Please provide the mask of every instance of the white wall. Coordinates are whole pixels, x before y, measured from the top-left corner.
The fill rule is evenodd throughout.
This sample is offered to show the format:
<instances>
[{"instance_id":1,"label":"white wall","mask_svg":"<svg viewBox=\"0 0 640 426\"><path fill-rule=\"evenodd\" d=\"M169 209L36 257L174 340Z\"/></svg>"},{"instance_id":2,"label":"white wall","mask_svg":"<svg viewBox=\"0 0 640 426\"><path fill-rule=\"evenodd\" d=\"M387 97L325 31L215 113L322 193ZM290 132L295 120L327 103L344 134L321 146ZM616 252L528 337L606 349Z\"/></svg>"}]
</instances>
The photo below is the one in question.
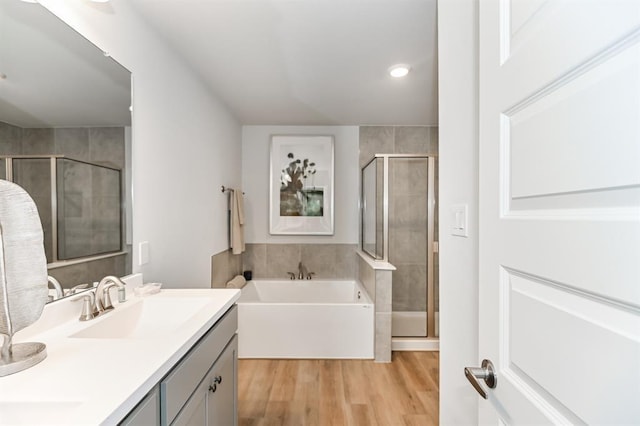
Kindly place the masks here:
<instances>
[{"instance_id":1,"label":"white wall","mask_svg":"<svg viewBox=\"0 0 640 426\"><path fill-rule=\"evenodd\" d=\"M477 40L477 0L447 0L438 2L439 76L439 116L440 215L440 425L464 425L477 424L478 395L463 375L463 367L480 365L477 351L478 339L478 165L477 133L478 129ZM451 236L452 223L450 211L453 204L469 204L469 238Z\"/></svg>"},{"instance_id":2,"label":"white wall","mask_svg":"<svg viewBox=\"0 0 640 426\"><path fill-rule=\"evenodd\" d=\"M210 256L227 248L227 200L219 189L221 185L239 186L241 181L241 126L192 71L187 68L181 57L169 49L138 15L127 0L116 0L103 4L74 0L41 0L42 4L127 68L133 73L133 262L133 271L143 272L146 281L161 281L168 287L208 287L210 283ZM142 241L149 241L150 261L142 266L138 266L138 244Z\"/></svg>"},{"instance_id":3,"label":"white wall","mask_svg":"<svg viewBox=\"0 0 640 426\"><path fill-rule=\"evenodd\" d=\"M242 126L242 182L245 195L245 242L250 243L334 243L357 244L359 236L359 165L359 128L355 126ZM334 229L336 233L332 236L278 236L269 234L269 180L270 138L272 134L334 135L335 179L334 183L335 197Z\"/></svg>"}]
</instances>

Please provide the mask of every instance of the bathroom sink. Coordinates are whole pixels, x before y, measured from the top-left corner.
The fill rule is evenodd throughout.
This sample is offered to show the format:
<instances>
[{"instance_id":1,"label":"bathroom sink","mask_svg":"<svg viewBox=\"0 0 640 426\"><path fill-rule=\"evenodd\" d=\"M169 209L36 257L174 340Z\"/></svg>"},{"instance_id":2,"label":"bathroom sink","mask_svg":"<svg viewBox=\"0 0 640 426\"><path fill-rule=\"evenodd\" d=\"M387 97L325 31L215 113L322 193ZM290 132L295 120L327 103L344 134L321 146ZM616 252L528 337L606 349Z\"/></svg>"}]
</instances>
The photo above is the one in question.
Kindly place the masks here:
<instances>
[{"instance_id":1,"label":"bathroom sink","mask_svg":"<svg viewBox=\"0 0 640 426\"><path fill-rule=\"evenodd\" d=\"M129 306L125 303L120 305L113 310L94 320L96 323L70 336L76 338L113 339L132 338L139 339L165 337L188 321L209 303L208 299L186 297L182 298L166 298L150 296L151 297L136 301Z\"/></svg>"},{"instance_id":2,"label":"bathroom sink","mask_svg":"<svg viewBox=\"0 0 640 426\"><path fill-rule=\"evenodd\" d=\"M2 424L42 424L43 418L42 411L46 410L49 419L48 422L55 424L59 422L64 422L65 417L74 409L83 404L82 401L4 401L0 403L0 417Z\"/></svg>"}]
</instances>

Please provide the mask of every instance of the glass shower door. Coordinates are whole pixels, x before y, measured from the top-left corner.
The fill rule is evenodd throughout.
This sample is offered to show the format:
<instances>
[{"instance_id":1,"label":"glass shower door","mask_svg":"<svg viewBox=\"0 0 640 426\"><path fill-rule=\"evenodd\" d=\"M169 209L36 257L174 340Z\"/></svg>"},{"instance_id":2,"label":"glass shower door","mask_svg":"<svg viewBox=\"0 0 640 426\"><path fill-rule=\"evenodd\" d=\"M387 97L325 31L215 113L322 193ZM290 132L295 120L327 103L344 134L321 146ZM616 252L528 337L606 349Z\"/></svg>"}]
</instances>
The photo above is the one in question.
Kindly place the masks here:
<instances>
[{"instance_id":1,"label":"glass shower door","mask_svg":"<svg viewBox=\"0 0 640 426\"><path fill-rule=\"evenodd\" d=\"M361 209L362 237L361 248L373 258L389 262L397 269L392 272L392 337L438 337L438 302L437 203L437 157L418 154L377 154L362 170L362 192Z\"/></svg>"},{"instance_id":2,"label":"glass shower door","mask_svg":"<svg viewBox=\"0 0 640 426\"><path fill-rule=\"evenodd\" d=\"M427 336L428 282L429 266L428 262L429 224L429 158L397 158L391 157L389 161L389 261L397 268L393 273L393 290L392 335L418 337Z\"/></svg>"}]
</instances>

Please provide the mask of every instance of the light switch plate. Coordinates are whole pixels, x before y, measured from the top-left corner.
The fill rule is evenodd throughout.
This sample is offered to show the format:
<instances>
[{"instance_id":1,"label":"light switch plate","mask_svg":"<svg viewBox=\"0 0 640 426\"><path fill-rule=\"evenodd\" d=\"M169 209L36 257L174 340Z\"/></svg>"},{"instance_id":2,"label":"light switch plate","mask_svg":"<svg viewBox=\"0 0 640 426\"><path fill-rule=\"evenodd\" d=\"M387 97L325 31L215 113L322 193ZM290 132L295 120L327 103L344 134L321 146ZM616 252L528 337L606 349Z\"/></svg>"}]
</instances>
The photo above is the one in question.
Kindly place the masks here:
<instances>
[{"instance_id":1,"label":"light switch plate","mask_svg":"<svg viewBox=\"0 0 640 426\"><path fill-rule=\"evenodd\" d=\"M139 257L138 262L140 266L141 266L149 262L149 241L139 242Z\"/></svg>"},{"instance_id":2,"label":"light switch plate","mask_svg":"<svg viewBox=\"0 0 640 426\"><path fill-rule=\"evenodd\" d=\"M458 236L467 237L468 235L467 225L468 207L466 204L451 205L451 221L452 225L451 230L451 235Z\"/></svg>"}]
</instances>

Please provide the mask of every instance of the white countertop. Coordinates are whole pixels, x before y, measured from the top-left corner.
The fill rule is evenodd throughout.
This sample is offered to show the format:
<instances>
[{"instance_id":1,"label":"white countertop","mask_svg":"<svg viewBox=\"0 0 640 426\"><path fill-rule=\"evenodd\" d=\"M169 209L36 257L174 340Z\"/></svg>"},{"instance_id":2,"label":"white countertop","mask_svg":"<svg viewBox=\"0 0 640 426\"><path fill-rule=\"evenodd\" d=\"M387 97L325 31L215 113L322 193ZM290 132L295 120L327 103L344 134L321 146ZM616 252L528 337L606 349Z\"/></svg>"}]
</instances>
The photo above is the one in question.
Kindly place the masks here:
<instances>
[{"instance_id":1,"label":"white countertop","mask_svg":"<svg viewBox=\"0 0 640 426\"><path fill-rule=\"evenodd\" d=\"M115 311L86 322L78 321L81 304L64 299L47 306L39 322L15 334L14 342L41 342L46 344L47 356L42 362L24 371L0 378L0 424L49 424L115 424L126 416L135 406L235 302L240 297L240 290L232 289L167 289L142 299L128 294L125 304L114 303ZM171 299L180 297L205 299L202 308L190 313L179 312L174 315L185 315L185 320L177 329L167 330L166 334L142 338L75 338L69 336L96 324L146 299L155 298ZM173 312L165 312L169 317Z\"/></svg>"}]
</instances>

